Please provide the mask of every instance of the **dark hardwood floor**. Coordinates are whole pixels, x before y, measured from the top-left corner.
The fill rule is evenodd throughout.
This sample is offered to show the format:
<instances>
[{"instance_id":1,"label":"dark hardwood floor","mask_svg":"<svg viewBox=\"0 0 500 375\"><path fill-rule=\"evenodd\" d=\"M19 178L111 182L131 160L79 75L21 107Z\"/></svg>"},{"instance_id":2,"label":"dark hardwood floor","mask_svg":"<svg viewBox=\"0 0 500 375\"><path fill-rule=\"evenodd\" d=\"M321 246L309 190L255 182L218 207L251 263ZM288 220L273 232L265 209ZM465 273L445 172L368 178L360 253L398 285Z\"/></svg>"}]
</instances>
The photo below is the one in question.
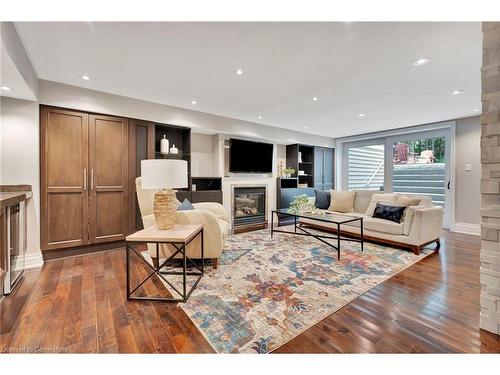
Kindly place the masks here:
<instances>
[{"instance_id":1,"label":"dark hardwood floor","mask_svg":"<svg viewBox=\"0 0 500 375\"><path fill-rule=\"evenodd\" d=\"M127 302L124 289L125 282L124 253L123 248L46 262L42 269L29 271L18 289L0 302L0 352L50 352L193 353L214 352L181 308L173 304L146 302ZM479 250L480 242L478 237L444 232L440 254L431 255L368 292L276 350L276 353L450 353L458 352L477 353L500 352L500 337L479 329ZM162 284L157 280L146 284L141 292L164 294ZM144 267L135 267L138 276L144 276L147 271Z\"/></svg>"}]
</instances>

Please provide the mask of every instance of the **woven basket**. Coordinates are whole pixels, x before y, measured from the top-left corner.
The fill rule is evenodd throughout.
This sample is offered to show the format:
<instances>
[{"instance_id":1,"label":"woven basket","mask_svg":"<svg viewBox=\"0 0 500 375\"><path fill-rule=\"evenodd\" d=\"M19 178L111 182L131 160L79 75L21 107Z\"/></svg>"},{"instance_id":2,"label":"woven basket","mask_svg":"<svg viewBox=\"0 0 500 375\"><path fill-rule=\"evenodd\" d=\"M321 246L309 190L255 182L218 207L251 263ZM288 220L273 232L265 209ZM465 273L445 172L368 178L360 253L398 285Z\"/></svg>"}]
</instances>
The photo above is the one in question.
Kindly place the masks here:
<instances>
[{"instance_id":1,"label":"woven basket","mask_svg":"<svg viewBox=\"0 0 500 375\"><path fill-rule=\"evenodd\" d=\"M174 226L176 221L177 207L177 203L176 196L174 190L170 189L155 193L154 204L153 210L156 224L159 229L163 230L172 229Z\"/></svg>"}]
</instances>

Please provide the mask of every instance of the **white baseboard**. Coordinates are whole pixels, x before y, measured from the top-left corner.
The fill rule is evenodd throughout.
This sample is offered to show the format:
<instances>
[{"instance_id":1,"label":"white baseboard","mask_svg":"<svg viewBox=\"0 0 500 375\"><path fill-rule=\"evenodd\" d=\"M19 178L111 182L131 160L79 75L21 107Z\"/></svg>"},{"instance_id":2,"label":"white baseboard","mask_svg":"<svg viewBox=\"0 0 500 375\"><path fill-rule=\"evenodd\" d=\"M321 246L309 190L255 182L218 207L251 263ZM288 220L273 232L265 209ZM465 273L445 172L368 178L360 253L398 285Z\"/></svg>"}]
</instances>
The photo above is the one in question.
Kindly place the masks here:
<instances>
[{"instance_id":1,"label":"white baseboard","mask_svg":"<svg viewBox=\"0 0 500 375\"><path fill-rule=\"evenodd\" d=\"M34 253L26 254L25 259L25 270L30 269L42 267L43 263L43 258L41 252L37 252L39 253ZM13 265L15 270L17 265Z\"/></svg>"},{"instance_id":2,"label":"white baseboard","mask_svg":"<svg viewBox=\"0 0 500 375\"><path fill-rule=\"evenodd\" d=\"M455 232L473 235L478 235L478 237L481 233L481 229L479 224L474 224L458 222L455 222L454 226L452 231Z\"/></svg>"}]
</instances>

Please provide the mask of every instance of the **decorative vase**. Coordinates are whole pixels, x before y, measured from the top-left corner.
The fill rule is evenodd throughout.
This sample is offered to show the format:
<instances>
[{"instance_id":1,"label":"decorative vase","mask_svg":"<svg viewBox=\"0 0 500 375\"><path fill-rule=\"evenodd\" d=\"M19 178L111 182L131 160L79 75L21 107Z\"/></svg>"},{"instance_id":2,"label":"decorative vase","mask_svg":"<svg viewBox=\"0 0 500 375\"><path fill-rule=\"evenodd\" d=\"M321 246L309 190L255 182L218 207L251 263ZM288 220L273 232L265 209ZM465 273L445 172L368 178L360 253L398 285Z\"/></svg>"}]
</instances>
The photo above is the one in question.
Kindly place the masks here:
<instances>
[{"instance_id":1,"label":"decorative vase","mask_svg":"<svg viewBox=\"0 0 500 375\"><path fill-rule=\"evenodd\" d=\"M170 149L170 154L178 154L178 147L177 149L174 143Z\"/></svg>"},{"instance_id":2,"label":"decorative vase","mask_svg":"<svg viewBox=\"0 0 500 375\"><path fill-rule=\"evenodd\" d=\"M153 210L156 224L158 229L165 230L172 229L175 224L177 212L177 204L175 191L171 189L167 189L155 193Z\"/></svg>"},{"instance_id":3,"label":"decorative vase","mask_svg":"<svg viewBox=\"0 0 500 375\"><path fill-rule=\"evenodd\" d=\"M302 163L302 153L300 152L298 152L298 162L301 163Z\"/></svg>"},{"instance_id":4,"label":"decorative vase","mask_svg":"<svg viewBox=\"0 0 500 375\"><path fill-rule=\"evenodd\" d=\"M161 138L160 145L160 150L161 154L168 154L169 152L169 142L165 134L162 140Z\"/></svg>"},{"instance_id":5,"label":"decorative vase","mask_svg":"<svg viewBox=\"0 0 500 375\"><path fill-rule=\"evenodd\" d=\"M289 173L285 173L284 176L286 178L291 178L291 174Z\"/></svg>"}]
</instances>

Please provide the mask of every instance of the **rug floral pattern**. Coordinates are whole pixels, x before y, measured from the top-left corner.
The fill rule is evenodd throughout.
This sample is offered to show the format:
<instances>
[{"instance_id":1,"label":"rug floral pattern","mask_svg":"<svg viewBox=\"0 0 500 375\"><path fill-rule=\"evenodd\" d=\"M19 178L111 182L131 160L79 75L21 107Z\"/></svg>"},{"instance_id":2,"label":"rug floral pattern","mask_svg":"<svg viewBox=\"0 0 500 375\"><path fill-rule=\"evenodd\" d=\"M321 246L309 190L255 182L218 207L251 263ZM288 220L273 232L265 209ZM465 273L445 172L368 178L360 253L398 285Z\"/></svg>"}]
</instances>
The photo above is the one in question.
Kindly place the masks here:
<instances>
[{"instance_id":1,"label":"rug floral pattern","mask_svg":"<svg viewBox=\"0 0 500 375\"><path fill-rule=\"evenodd\" d=\"M208 270L186 303L180 305L218 353L267 353L277 348L365 292L428 255L432 250L426 250L417 256L410 252L366 243L362 253L358 243L343 241L340 262L335 250L312 238L277 233L272 240L268 230L263 230L228 237L218 270Z\"/></svg>"}]
</instances>

